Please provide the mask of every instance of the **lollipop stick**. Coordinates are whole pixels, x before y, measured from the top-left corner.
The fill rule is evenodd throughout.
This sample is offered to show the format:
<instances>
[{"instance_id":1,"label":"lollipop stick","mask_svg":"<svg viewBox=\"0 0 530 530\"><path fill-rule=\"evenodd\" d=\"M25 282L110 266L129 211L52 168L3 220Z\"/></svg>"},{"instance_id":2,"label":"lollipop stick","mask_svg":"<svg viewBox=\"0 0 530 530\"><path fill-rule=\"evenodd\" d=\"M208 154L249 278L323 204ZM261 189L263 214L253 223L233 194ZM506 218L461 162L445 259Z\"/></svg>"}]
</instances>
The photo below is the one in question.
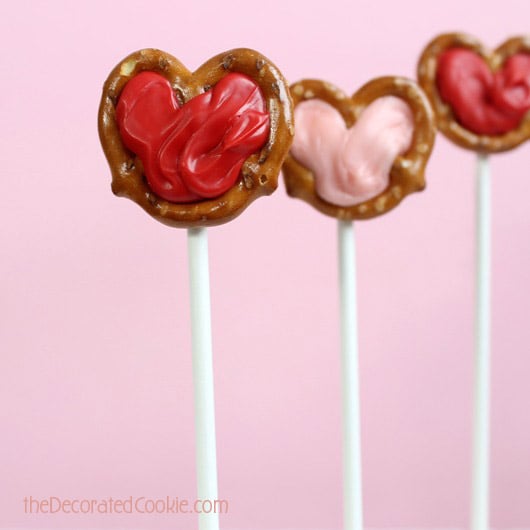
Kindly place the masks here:
<instances>
[{"instance_id":1,"label":"lollipop stick","mask_svg":"<svg viewBox=\"0 0 530 530\"><path fill-rule=\"evenodd\" d=\"M198 499L215 501L218 497L217 480L215 417L211 328L208 250L207 232L205 228L190 228L188 232L188 243L192 344L196 442L196 466ZM218 513L200 513L199 518L199 530L219 530Z\"/></svg>"},{"instance_id":2,"label":"lollipop stick","mask_svg":"<svg viewBox=\"0 0 530 530\"><path fill-rule=\"evenodd\" d=\"M363 530L362 503L360 414L357 313L356 298L356 268L354 230L352 221L339 221L338 226L339 262L341 337L342 376L343 421L343 487L344 521L343 525L345 530Z\"/></svg>"},{"instance_id":3,"label":"lollipop stick","mask_svg":"<svg viewBox=\"0 0 530 530\"><path fill-rule=\"evenodd\" d=\"M476 255L476 284L475 365L473 448L471 530L488 530L489 524L489 465L490 377L490 288L491 266L490 260L491 242L490 168L487 155L478 154L476 175L477 201L476 236L477 240Z\"/></svg>"}]
</instances>

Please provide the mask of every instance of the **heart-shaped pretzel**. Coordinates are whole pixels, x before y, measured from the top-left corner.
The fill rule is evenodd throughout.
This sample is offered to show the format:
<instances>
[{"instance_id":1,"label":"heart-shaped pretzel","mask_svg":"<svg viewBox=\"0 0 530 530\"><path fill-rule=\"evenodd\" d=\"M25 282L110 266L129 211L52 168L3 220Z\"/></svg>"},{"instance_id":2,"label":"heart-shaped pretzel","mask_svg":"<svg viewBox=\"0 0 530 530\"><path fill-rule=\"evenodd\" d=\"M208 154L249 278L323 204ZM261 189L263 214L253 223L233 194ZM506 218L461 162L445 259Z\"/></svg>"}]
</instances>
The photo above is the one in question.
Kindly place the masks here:
<instances>
[{"instance_id":1,"label":"heart-shaped pretzel","mask_svg":"<svg viewBox=\"0 0 530 530\"><path fill-rule=\"evenodd\" d=\"M418 65L418 80L428 97L436 116L437 125L440 131L451 140L462 147L478 152L489 153L506 151L514 148L530 137L530 112L523 115L513 128L505 127L502 133L490 134L478 133L465 126L462 121L458 119L458 109L452 107L448 101L444 101L437 82L440 60L449 50L468 50L477 56L478 60L482 59L489 69L488 73L492 78L502 72L503 68L508 65L508 61L518 54L530 54L530 37L516 37L508 40L492 51L487 49L482 43L472 36L460 33L452 33L439 35L429 43L421 55ZM484 95L485 105L490 105L491 95ZM454 75L462 76L467 74L463 68ZM469 91L464 91L460 99L469 97ZM502 107L498 113L502 119ZM471 107L477 106L470 102ZM494 82L488 79L490 85ZM530 74L530 69L526 74Z\"/></svg>"},{"instance_id":2,"label":"heart-shaped pretzel","mask_svg":"<svg viewBox=\"0 0 530 530\"><path fill-rule=\"evenodd\" d=\"M99 111L99 129L100 139L112 173L112 190L116 195L126 197L136 202L151 215L163 223L174 227L212 226L227 222L237 216L257 197L271 194L277 187L279 171L291 144L294 133L292 102L286 82L279 70L266 58L257 52L249 49L236 49L218 55L210 59L192 73L174 57L160 50L144 49L129 55L113 69L104 85ZM265 145L243 161L236 184L216 198L201 199L181 202L170 202L157 195L148 184L140 157L125 146L117 118L116 111L122 92L129 81L144 72L159 74L169 81L173 90L175 102L184 108L186 103L209 90L230 73L242 74L254 82L259 88L266 104L269 132ZM245 123L233 126L243 127Z\"/></svg>"},{"instance_id":3,"label":"heart-shaped pretzel","mask_svg":"<svg viewBox=\"0 0 530 530\"><path fill-rule=\"evenodd\" d=\"M395 159L390 171L388 186L381 193L361 203L350 206L342 206L326 201L317 193L315 185L315 176L312 170L300 163L291 152L284 161L283 170L287 191L290 196L302 199L324 214L344 220L367 219L380 215L392 209L408 194L425 188L424 170L433 146L435 135L434 118L428 100L418 85L409 79L398 77L381 77L368 82L351 97L329 83L321 80L303 80L293 84L290 88L295 107L306 100L318 99L330 105L339 112L348 130L356 123L364 110L377 99L387 96L395 96L402 99L410 108L414 124L414 130L410 146L404 154ZM314 156L318 157L319 153L315 151Z\"/></svg>"}]
</instances>

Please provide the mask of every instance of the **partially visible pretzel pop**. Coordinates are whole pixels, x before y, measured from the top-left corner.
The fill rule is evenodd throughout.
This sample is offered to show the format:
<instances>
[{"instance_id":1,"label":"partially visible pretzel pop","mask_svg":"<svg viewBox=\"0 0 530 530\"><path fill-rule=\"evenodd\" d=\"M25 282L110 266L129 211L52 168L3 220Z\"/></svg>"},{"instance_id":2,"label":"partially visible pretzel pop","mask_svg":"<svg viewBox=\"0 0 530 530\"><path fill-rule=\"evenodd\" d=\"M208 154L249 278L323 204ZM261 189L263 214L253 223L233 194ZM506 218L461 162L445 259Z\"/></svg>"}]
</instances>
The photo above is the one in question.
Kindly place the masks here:
<instances>
[{"instance_id":1,"label":"partially visible pretzel pop","mask_svg":"<svg viewBox=\"0 0 530 530\"><path fill-rule=\"evenodd\" d=\"M432 149L435 135L434 121L431 108L423 92L413 81L399 77L383 77L368 82L351 97L329 83L321 80L302 80L290 86L294 103L297 128L293 147L283 166L284 177L289 195L302 199L324 214L344 220L367 219L383 214L396 206L406 195L425 188L424 169ZM384 147L377 152L379 131L371 125L383 113L388 114L388 127L397 128L392 137L388 139L392 160L381 160L388 156ZM314 105L314 112L334 130L344 128L344 132L335 132L332 140L318 123L306 123L301 108L305 105ZM297 145L318 134L327 135L326 139L315 138L312 152L302 156L304 150ZM339 188L336 193L330 189L329 182L335 177L331 173L338 174ZM375 151L370 162L362 160L364 148ZM360 158L355 167L349 162L351 157L356 150ZM379 176L371 176L371 166L380 166L387 165L378 169ZM354 129L362 122L363 131L357 133ZM319 169L321 162L328 166L329 170ZM398 123L399 120L410 122L410 126ZM328 149L321 144L332 143ZM382 129L387 129L386 125L378 125Z\"/></svg>"},{"instance_id":2,"label":"partially visible pretzel pop","mask_svg":"<svg viewBox=\"0 0 530 530\"><path fill-rule=\"evenodd\" d=\"M474 37L459 32L439 35L429 43L421 55L418 66L418 80L432 104L440 131L459 146L481 153L492 153L510 150L530 138L530 41L530 37L517 37L509 39L493 51L489 50Z\"/></svg>"},{"instance_id":3,"label":"partially visible pretzel pop","mask_svg":"<svg viewBox=\"0 0 530 530\"><path fill-rule=\"evenodd\" d=\"M421 55L418 66L418 79L432 104L440 131L458 146L476 152L475 198L476 202L475 250L476 254L475 273L475 333L473 411L473 444L471 474L470 529L479 530L490 528L490 452L491 324L492 303L491 288L491 235L492 231L491 212L491 174L489 162L490 154L513 149L530 138L530 37L511 38L492 51L485 48L480 41L466 34L451 33L438 36L429 43Z\"/></svg>"},{"instance_id":4,"label":"partially visible pretzel pop","mask_svg":"<svg viewBox=\"0 0 530 530\"><path fill-rule=\"evenodd\" d=\"M113 69L105 83L99 111L99 130L101 142L112 172L112 189L115 194L132 199L151 215L165 224L183 228L218 225L234 218L259 196L271 194L277 187L278 175L293 138L292 104L287 85L281 73L266 57L251 49L236 49L220 54L209 60L192 73L172 56L160 50L144 49L128 56Z\"/></svg>"}]
</instances>

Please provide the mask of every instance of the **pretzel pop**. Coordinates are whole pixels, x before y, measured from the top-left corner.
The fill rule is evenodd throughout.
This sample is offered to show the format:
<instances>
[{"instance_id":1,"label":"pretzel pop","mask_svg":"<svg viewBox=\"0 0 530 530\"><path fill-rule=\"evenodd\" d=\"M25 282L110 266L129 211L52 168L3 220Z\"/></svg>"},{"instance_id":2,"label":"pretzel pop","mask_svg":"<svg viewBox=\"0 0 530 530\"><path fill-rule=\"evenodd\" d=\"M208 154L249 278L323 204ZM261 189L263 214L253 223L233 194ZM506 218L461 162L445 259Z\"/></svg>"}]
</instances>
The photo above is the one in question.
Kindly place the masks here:
<instances>
[{"instance_id":1,"label":"pretzel pop","mask_svg":"<svg viewBox=\"0 0 530 530\"><path fill-rule=\"evenodd\" d=\"M488 154L513 149L530 137L530 38L519 37L510 39L493 51L488 51L476 38L460 33L439 35L426 47L419 60L418 77L433 106L439 128L453 143L477 153L476 188L476 232L475 327L473 431L473 450L471 472L471 529L489 528L490 470L490 449L491 307L491 179Z\"/></svg>"},{"instance_id":2,"label":"pretzel pop","mask_svg":"<svg viewBox=\"0 0 530 530\"><path fill-rule=\"evenodd\" d=\"M104 86L99 113L99 130L101 142L112 172L112 189L115 194L132 199L159 221L177 227L211 226L230 221L258 196L270 194L276 189L279 171L293 138L292 103L284 77L272 63L257 52L247 49L237 49L223 53L209 60L192 74L173 56L159 50L145 49L129 55L114 68Z\"/></svg>"}]
</instances>

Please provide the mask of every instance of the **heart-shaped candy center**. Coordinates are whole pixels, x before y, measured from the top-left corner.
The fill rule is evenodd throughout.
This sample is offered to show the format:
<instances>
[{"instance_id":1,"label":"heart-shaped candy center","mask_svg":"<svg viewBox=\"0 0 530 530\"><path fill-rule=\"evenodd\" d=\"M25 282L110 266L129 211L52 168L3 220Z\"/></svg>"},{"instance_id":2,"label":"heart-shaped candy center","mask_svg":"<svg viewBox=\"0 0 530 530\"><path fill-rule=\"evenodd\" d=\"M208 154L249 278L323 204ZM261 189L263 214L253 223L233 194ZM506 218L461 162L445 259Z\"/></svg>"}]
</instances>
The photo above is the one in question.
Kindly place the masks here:
<instances>
[{"instance_id":1,"label":"heart-shaped candy center","mask_svg":"<svg viewBox=\"0 0 530 530\"><path fill-rule=\"evenodd\" d=\"M217 197L229 190L237 180L243 163L252 154L258 151L266 143L269 132L269 119L264 98L258 85L247 76L232 72L223 78L210 90L197 96L181 106L168 80L156 72L144 71L132 78L123 89L116 108L116 118L122 139L126 147L137 155L142 162L149 187L159 196L170 202L181 203Z\"/></svg>"},{"instance_id":2,"label":"heart-shaped candy center","mask_svg":"<svg viewBox=\"0 0 530 530\"><path fill-rule=\"evenodd\" d=\"M476 134L489 135L498 135L506 133L518 127L527 111L530 110L530 55L523 53L516 54L507 59L501 69L493 73L482 57L467 48L451 48L442 53L438 59L436 82L442 100L451 106L457 120L462 126Z\"/></svg>"},{"instance_id":3,"label":"heart-shaped candy center","mask_svg":"<svg viewBox=\"0 0 530 530\"><path fill-rule=\"evenodd\" d=\"M388 187L391 167L397 156L403 154L410 148L414 129L414 122L411 110L404 100L393 96L386 96L377 99L365 108L356 122L351 128L347 129L344 120L339 112L329 104L317 99L302 102L295 109L296 128L294 141L291 150L294 157L314 174L316 192L325 201L338 206L352 206L366 201L378 195Z\"/></svg>"}]
</instances>

